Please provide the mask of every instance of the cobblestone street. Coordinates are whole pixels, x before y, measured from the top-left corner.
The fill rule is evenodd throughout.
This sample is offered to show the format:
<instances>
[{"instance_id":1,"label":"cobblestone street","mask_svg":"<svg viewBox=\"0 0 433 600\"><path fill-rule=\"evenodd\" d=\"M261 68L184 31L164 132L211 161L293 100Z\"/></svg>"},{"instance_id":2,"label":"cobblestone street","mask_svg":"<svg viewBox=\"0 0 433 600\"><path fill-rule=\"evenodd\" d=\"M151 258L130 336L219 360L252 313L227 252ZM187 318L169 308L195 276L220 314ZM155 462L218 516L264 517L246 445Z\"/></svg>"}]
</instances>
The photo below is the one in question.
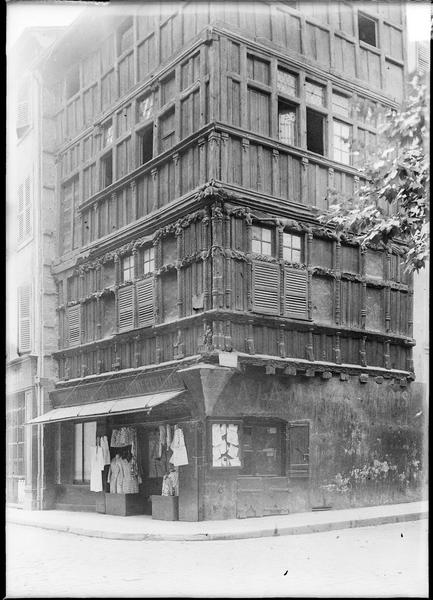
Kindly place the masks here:
<instances>
[{"instance_id":1,"label":"cobblestone street","mask_svg":"<svg viewBox=\"0 0 433 600\"><path fill-rule=\"evenodd\" d=\"M92 538L16 525L7 525L7 597L160 597L167 596L236 597L308 596L331 597L393 596L428 597L427 568L427 519L419 521L304 535L228 541L188 542L127 541Z\"/></svg>"}]
</instances>

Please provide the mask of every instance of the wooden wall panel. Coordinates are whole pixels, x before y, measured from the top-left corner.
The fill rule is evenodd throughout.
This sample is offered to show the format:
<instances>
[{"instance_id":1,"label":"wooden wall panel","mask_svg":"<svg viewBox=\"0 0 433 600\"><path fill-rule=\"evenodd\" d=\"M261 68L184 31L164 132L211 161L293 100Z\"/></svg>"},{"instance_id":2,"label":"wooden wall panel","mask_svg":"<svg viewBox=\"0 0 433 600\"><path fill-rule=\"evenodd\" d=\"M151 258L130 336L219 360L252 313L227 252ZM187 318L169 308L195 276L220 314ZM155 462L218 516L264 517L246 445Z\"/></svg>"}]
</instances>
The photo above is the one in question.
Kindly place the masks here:
<instances>
[{"instance_id":1,"label":"wooden wall panel","mask_svg":"<svg viewBox=\"0 0 433 600\"><path fill-rule=\"evenodd\" d=\"M284 198L297 202L301 202L301 162L299 158L280 152L278 160L279 160L279 185L280 191L279 195Z\"/></svg>"},{"instance_id":2,"label":"wooden wall panel","mask_svg":"<svg viewBox=\"0 0 433 600\"><path fill-rule=\"evenodd\" d=\"M346 74L350 77L356 77L355 60L355 45L351 42L335 34L334 41L334 69L338 71Z\"/></svg>"},{"instance_id":3,"label":"wooden wall panel","mask_svg":"<svg viewBox=\"0 0 433 600\"><path fill-rule=\"evenodd\" d=\"M384 316L384 296L383 291L384 290L367 286L366 293L366 328L374 330L384 330L385 325Z\"/></svg>"},{"instance_id":4,"label":"wooden wall panel","mask_svg":"<svg viewBox=\"0 0 433 600\"><path fill-rule=\"evenodd\" d=\"M312 277L312 317L314 321L325 323L334 323L334 309L333 305L334 291L334 283L333 279L327 279L319 277Z\"/></svg>"}]
</instances>

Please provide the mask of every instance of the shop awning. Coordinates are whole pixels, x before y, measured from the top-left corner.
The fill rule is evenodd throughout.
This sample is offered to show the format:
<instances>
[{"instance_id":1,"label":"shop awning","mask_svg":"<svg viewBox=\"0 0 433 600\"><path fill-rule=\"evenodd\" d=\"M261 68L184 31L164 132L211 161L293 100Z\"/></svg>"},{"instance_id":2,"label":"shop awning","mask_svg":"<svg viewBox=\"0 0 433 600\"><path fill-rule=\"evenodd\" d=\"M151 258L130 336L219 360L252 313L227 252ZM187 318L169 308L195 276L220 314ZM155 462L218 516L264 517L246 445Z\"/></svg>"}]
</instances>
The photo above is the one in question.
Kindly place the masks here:
<instances>
[{"instance_id":1,"label":"shop awning","mask_svg":"<svg viewBox=\"0 0 433 600\"><path fill-rule=\"evenodd\" d=\"M29 421L28 424L46 423L53 422L113 414L139 412L145 410L149 411L154 407L170 400L182 394L185 390L174 390L145 395L85 404L67 407L59 407Z\"/></svg>"}]
</instances>

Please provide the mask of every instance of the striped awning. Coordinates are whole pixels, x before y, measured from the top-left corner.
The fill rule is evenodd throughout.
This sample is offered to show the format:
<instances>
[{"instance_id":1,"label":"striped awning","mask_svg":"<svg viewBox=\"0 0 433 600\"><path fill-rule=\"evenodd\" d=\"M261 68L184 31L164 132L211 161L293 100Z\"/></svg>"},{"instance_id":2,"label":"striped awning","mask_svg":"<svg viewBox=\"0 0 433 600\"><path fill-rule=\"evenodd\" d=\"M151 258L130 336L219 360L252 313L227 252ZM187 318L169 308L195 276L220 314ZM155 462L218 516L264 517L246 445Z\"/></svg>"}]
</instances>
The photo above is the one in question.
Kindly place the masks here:
<instances>
[{"instance_id":1,"label":"striped awning","mask_svg":"<svg viewBox=\"0 0 433 600\"><path fill-rule=\"evenodd\" d=\"M154 407L173 399L183 393L186 390L174 390L139 396L116 399L72 406L56 408L27 422L29 424L47 423L107 415L123 413L131 413L143 411L149 411Z\"/></svg>"}]
</instances>

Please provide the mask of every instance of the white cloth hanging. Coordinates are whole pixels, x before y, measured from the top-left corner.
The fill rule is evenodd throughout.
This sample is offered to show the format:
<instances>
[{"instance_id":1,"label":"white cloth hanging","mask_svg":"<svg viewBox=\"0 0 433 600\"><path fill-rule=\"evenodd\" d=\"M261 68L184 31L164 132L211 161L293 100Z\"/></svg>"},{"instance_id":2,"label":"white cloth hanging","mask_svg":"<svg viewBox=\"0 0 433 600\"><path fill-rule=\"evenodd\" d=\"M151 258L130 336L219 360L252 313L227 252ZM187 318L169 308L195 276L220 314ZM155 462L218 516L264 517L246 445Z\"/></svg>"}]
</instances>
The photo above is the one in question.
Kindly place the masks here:
<instances>
[{"instance_id":1,"label":"white cloth hanging","mask_svg":"<svg viewBox=\"0 0 433 600\"><path fill-rule=\"evenodd\" d=\"M178 427L177 429L175 426L175 429L172 443L170 447L173 452L170 462L175 466L189 465L188 458L182 429Z\"/></svg>"},{"instance_id":2,"label":"white cloth hanging","mask_svg":"<svg viewBox=\"0 0 433 600\"><path fill-rule=\"evenodd\" d=\"M110 452L109 447L108 440L107 436L102 436L100 439L100 445L102 449L104 462L104 466L106 465L110 465L111 460L110 459Z\"/></svg>"},{"instance_id":3,"label":"white cloth hanging","mask_svg":"<svg viewBox=\"0 0 433 600\"><path fill-rule=\"evenodd\" d=\"M104 468L104 460L102 448L99 446L91 446L90 449L91 462L90 485L90 490L96 492L103 491L102 476L102 472Z\"/></svg>"}]
</instances>

